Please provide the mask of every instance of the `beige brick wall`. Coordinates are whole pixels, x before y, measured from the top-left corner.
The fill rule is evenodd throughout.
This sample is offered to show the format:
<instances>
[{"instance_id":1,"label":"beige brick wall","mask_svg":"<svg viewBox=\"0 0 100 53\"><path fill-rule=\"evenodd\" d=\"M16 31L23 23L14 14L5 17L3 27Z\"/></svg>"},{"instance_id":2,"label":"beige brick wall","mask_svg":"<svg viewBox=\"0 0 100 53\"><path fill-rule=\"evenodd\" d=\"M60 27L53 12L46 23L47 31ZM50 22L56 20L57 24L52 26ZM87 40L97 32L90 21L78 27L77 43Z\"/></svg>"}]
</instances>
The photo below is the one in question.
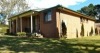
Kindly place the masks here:
<instances>
[{"instance_id":1,"label":"beige brick wall","mask_svg":"<svg viewBox=\"0 0 100 53\"><path fill-rule=\"evenodd\" d=\"M61 31L60 27L61 27L59 23L63 20L65 22L67 29L67 38L76 38L77 37L77 33L78 33L78 37L82 37L80 36L81 30L82 21L81 23L80 18L80 16L76 16L70 13L69 13L62 11L61 10L60 14L59 14L58 10L56 13L57 17L56 21L57 19L57 26L59 29L59 34ZM84 33L86 38L87 34L89 35L90 31L91 33L91 28L92 26L94 31L94 21L88 20L88 22L86 22L86 19L83 23L84 25L84 29L85 33Z\"/></svg>"}]
</instances>

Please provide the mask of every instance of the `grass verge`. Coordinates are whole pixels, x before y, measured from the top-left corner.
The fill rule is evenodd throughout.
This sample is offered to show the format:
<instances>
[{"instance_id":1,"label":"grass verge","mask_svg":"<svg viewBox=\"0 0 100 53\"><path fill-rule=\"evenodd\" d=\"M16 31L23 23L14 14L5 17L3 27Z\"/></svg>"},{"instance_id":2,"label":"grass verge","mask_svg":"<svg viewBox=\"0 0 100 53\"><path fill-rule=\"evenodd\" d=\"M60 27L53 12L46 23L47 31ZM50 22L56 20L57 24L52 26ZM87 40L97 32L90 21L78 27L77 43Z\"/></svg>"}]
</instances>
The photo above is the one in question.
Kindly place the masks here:
<instances>
[{"instance_id":1,"label":"grass verge","mask_svg":"<svg viewBox=\"0 0 100 53\"><path fill-rule=\"evenodd\" d=\"M93 37L88 37L73 39L49 39L45 38L43 39L29 38L27 38L23 37L25 38L20 37L22 38L18 37L0 37L0 53L4 53L2 52L7 53L17 53L21 52L26 53L24 52L28 53L32 53L30 52L35 53L100 53L100 36L91 36Z\"/></svg>"}]
</instances>

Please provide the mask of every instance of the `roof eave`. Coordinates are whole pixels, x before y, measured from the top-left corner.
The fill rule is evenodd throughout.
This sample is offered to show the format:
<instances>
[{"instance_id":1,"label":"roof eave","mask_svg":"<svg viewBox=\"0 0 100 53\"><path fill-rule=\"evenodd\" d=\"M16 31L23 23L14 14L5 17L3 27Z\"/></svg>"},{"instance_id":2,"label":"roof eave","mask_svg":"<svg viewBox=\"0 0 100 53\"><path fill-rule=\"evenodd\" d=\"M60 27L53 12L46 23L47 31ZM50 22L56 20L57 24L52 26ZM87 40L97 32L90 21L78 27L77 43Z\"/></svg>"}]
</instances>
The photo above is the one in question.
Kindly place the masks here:
<instances>
[{"instance_id":1,"label":"roof eave","mask_svg":"<svg viewBox=\"0 0 100 53\"><path fill-rule=\"evenodd\" d=\"M13 17L8 18L8 20L10 20L15 17L18 17L24 14L29 13L37 12L38 14L38 11L30 10L28 11L26 11L17 15L11 16Z\"/></svg>"},{"instance_id":2,"label":"roof eave","mask_svg":"<svg viewBox=\"0 0 100 53\"><path fill-rule=\"evenodd\" d=\"M81 17L83 17L94 21L97 20L93 18L93 17L85 15L75 11L69 9L62 6L59 6L57 9L63 10L68 12L71 13L72 13Z\"/></svg>"}]
</instances>

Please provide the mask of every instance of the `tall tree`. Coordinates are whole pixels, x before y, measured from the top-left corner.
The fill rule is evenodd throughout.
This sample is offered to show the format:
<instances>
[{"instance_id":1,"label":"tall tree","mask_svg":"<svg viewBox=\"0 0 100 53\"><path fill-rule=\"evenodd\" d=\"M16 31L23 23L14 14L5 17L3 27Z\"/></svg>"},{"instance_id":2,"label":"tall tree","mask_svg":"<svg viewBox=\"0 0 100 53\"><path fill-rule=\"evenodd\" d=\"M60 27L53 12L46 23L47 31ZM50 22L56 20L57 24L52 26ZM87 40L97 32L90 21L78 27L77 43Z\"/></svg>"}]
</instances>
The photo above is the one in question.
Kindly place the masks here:
<instances>
[{"instance_id":1,"label":"tall tree","mask_svg":"<svg viewBox=\"0 0 100 53\"><path fill-rule=\"evenodd\" d=\"M21 12L25 11L29 9L28 4L27 5L25 0L0 0L0 13L4 14L3 18L4 16L3 21L7 18L15 14L17 14Z\"/></svg>"},{"instance_id":2,"label":"tall tree","mask_svg":"<svg viewBox=\"0 0 100 53\"><path fill-rule=\"evenodd\" d=\"M82 8L80 8L82 9L77 11L81 13L82 13L86 15L93 16L93 18L95 14L94 9L95 6L93 4L89 4L89 5Z\"/></svg>"},{"instance_id":3,"label":"tall tree","mask_svg":"<svg viewBox=\"0 0 100 53\"><path fill-rule=\"evenodd\" d=\"M79 12L86 15L91 16L100 20L100 5L96 5L90 4L87 6L83 7L79 10L77 11Z\"/></svg>"},{"instance_id":4,"label":"tall tree","mask_svg":"<svg viewBox=\"0 0 100 53\"><path fill-rule=\"evenodd\" d=\"M100 21L100 5L95 5L94 10L96 12L96 16Z\"/></svg>"}]
</instances>

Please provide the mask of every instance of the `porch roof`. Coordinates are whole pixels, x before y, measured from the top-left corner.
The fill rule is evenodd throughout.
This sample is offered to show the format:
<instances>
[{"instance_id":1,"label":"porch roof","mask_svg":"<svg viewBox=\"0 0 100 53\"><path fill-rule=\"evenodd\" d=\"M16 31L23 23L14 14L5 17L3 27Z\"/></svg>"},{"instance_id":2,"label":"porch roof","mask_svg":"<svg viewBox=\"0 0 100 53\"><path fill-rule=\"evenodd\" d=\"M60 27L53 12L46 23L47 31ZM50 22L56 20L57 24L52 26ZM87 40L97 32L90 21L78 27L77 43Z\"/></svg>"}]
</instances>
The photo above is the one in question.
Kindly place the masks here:
<instances>
[{"instance_id":1,"label":"porch roof","mask_svg":"<svg viewBox=\"0 0 100 53\"><path fill-rule=\"evenodd\" d=\"M26 11L17 15L11 16L13 17L8 18L9 22L10 20L14 20L19 17L19 18L22 17L27 16L33 14L34 15L38 14L38 11L30 10L28 11Z\"/></svg>"}]
</instances>

